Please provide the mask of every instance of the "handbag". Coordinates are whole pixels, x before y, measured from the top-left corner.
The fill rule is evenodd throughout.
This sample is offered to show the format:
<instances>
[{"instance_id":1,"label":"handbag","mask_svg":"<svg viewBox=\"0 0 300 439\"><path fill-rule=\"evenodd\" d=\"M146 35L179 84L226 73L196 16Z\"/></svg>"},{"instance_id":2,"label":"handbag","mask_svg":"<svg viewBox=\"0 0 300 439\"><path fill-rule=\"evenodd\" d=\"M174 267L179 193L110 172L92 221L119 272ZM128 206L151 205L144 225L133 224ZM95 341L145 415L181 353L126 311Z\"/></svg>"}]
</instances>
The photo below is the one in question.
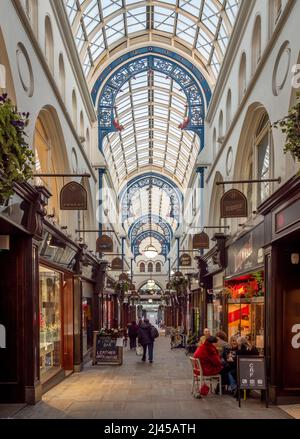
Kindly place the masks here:
<instances>
[{"instance_id":1,"label":"handbag","mask_svg":"<svg viewBox=\"0 0 300 439\"><path fill-rule=\"evenodd\" d=\"M143 347L141 345L137 345L136 348L136 355L141 356L143 353Z\"/></svg>"},{"instance_id":2,"label":"handbag","mask_svg":"<svg viewBox=\"0 0 300 439\"><path fill-rule=\"evenodd\" d=\"M200 395L205 396L207 396L209 392L210 389L209 386L205 383L204 382L199 390L200 391Z\"/></svg>"}]
</instances>

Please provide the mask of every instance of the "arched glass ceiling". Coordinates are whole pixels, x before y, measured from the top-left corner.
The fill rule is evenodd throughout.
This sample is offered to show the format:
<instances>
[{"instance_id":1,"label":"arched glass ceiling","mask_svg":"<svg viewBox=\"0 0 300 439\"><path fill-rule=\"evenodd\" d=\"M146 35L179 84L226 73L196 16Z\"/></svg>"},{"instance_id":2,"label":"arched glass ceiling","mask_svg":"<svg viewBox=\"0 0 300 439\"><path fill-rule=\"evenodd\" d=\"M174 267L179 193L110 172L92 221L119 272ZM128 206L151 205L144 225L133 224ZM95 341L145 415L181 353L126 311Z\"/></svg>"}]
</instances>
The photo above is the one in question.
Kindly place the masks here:
<instances>
[{"instance_id":1,"label":"arched glass ceiling","mask_svg":"<svg viewBox=\"0 0 300 439\"><path fill-rule=\"evenodd\" d=\"M157 215L162 218L169 223L173 230L176 230L178 224L174 217L170 216L171 211L170 203L170 199L166 193L166 192L159 188L154 186L151 190L151 210L152 214ZM124 226L129 228L132 223L138 218L142 217L149 214L150 192L149 188L144 187L139 190L135 192L131 199L130 213L129 219ZM153 229L161 232L159 223L153 220ZM140 232L142 231L149 230L146 224L141 227Z\"/></svg>"},{"instance_id":2,"label":"arched glass ceiling","mask_svg":"<svg viewBox=\"0 0 300 439\"><path fill-rule=\"evenodd\" d=\"M103 144L103 151L113 178L120 187L125 180L133 174L148 169L157 170L170 176L183 186L187 183L192 171L200 147L199 138L195 133L179 129L178 125L183 122L184 118L187 114L187 104L186 97L177 83L172 79L159 72L153 71L146 71L131 79L124 85L121 92L117 95L115 112L120 124L124 126L124 130L108 134L105 138Z\"/></svg>"},{"instance_id":3,"label":"arched glass ceiling","mask_svg":"<svg viewBox=\"0 0 300 439\"><path fill-rule=\"evenodd\" d=\"M165 43L178 47L178 43L185 47L191 54L197 56L213 77L217 76L228 42L238 9L239 0L150 0L146 1L140 0L65 0L67 11L79 53L86 75L92 74L99 62L111 49L119 46L126 41L129 48L131 38L151 33L159 42L159 36L165 37Z\"/></svg>"}]
</instances>

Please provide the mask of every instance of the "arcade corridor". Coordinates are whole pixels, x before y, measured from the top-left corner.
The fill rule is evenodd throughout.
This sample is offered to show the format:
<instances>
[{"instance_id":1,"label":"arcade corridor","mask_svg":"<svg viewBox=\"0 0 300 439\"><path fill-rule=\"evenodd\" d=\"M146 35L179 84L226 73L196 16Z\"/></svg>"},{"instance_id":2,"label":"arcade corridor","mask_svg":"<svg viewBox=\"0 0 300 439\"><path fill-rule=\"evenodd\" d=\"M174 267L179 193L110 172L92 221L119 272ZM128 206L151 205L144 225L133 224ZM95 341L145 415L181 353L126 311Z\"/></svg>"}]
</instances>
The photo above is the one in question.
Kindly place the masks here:
<instances>
[{"instance_id":1,"label":"arcade corridor","mask_svg":"<svg viewBox=\"0 0 300 439\"><path fill-rule=\"evenodd\" d=\"M242 403L241 410L233 396L225 396L210 395L202 399L194 399L191 394L191 369L189 361L183 349L170 349L170 338L161 334L155 343L154 364L142 363L140 359L134 352L125 347L124 364L121 366L92 366L88 363L83 372L73 374L44 395L43 400L33 407L29 406L19 410L14 416L11 409L11 416L17 419L52 419L73 418L96 419L207 419L234 419L238 418L251 419L286 419L290 417L277 407L265 408L264 404L255 399L250 399Z\"/></svg>"}]
</instances>

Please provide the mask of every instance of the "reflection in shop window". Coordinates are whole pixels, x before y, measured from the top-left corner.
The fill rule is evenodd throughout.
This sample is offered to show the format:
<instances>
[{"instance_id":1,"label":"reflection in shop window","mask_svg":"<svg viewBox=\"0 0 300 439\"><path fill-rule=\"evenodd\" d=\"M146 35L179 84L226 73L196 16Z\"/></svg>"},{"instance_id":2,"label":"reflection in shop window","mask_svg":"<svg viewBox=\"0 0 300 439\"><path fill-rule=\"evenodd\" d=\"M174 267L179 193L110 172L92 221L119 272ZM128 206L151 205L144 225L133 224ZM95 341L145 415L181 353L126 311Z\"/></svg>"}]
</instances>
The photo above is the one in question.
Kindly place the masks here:
<instances>
[{"instance_id":1,"label":"reflection in shop window","mask_svg":"<svg viewBox=\"0 0 300 439\"><path fill-rule=\"evenodd\" d=\"M61 369L61 348L62 344L61 329L61 274L46 268L40 266L39 280L40 284L39 297L40 301L39 305L40 313L40 371L42 380L47 378L49 374L56 372Z\"/></svg>"}]
</instances>

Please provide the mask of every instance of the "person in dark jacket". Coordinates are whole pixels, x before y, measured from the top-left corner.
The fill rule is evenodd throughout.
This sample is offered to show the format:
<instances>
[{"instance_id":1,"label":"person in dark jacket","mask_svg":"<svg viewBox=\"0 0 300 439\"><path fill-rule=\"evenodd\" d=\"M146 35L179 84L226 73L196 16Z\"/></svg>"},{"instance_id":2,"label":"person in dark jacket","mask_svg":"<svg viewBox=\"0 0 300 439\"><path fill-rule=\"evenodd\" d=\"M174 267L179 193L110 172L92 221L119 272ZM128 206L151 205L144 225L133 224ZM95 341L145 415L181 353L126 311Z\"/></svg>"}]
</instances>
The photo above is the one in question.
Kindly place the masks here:
<instances>
[{"instance_id":1,"label":"person in dark jacket","mask_svg":"<svg viewBox=\"0 0 300 439\"><path fill-rule=\"evenodd\" d=\"M140 343L143 348L143 352L142 361L145 362L146 360L147 349L148 347L148 352L149 362L153 364L153 358L154 340L156 337L156 331L158 335L158 333L157 329L153 326L150 323L148 319L144 319L144 321L141 325L138 331L138 339L139 345Z\"/></svg>"},{"instance_id":2,"label":"person in dark jacket","mask_svg":"<svg viewBox=\"0 0 300 439\"><path fill-rule=\"evenodd\" d=\"M128 334L130 341L130 349L135 349L136 347L136 340L138 333L138 327L136 323L136 321L132 321L128 328Z\"/></svg>"}]
</instances>

